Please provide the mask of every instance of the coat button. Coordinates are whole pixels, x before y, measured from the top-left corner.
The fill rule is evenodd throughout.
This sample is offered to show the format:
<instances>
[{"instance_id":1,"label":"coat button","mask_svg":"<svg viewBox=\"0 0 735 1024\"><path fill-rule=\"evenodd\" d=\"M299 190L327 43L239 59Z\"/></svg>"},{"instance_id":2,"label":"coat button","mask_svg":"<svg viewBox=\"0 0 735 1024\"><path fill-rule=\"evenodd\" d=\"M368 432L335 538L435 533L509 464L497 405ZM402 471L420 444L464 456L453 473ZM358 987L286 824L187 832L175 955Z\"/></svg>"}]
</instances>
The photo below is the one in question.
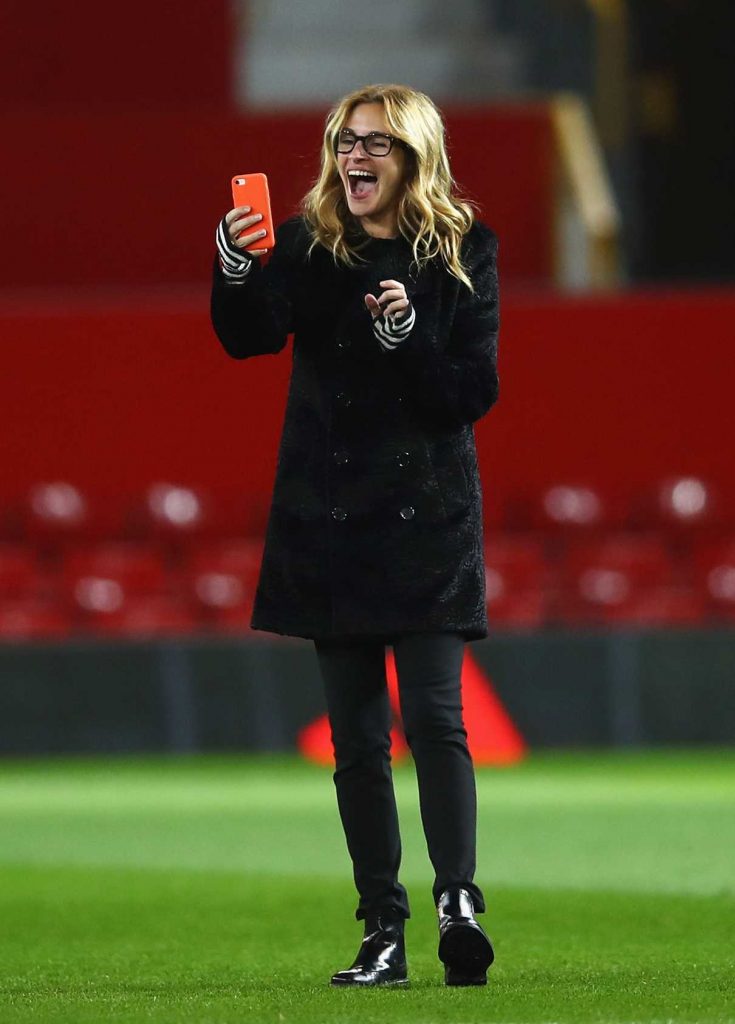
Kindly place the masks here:
<instances>
[{"instance_id":1,"label":"coat button","mask_svg":"<svg viewBox=\"0 0 735 1024\"><path fill-rule=\"evenodd\" d=\"M347 517L347 512L344 508L340 507L334 507L331 511L331 517L337 521L344 521Z\"/></svg>"},{"instance_id":2,"label":"coat button","mask_svg":"<svg viewBox=\"0 0 735 1024\"><path fill-rule=\"evenodd\" d=\"M402 452L396 455L396 462L398 466L402 468L408 465L411 457L410 452Z\"/></svg>"},{"instance_id":3,"label":"coat button","mask_svg":"<svg viewBox=\"0 0 735 1024\"><path fill-rule=\"evenodd\" d=\"M333 459L337 465L345 465L349 463L350 459L349 453L343 450L338 450L333 453Z\"/></svg>"},{"instance_id":4,"label":"coat button","mask_svg":"<svg viewBox=\"0 0 735 1024\"><path fill-rule=\"evenodd\" d=\"M344 392L339 392L335 394L335 399L341 406L348 407L351 403L351 398Z\"/></svg>"},{"instance_id":5,"label":"coat button","mask_svg":"<svg viewBox=\"0 0 735 1024\"><path fill-rule=\"evenodd\" d=\"M408 506L400 509L400 515L404 520L408 520L412 519L415 515L415 510L412 506Z\"/></svg>"},{"instance_id":6,"label":"coat button","mask_svg":"<svg viewBox=\"0 0 735 1024\"><path fill-rule=\"evenodd\" d=\"M343 337L338 340L337 344L338 348L343 349L349 348L351 344L351 338Z\"/></svg>"}]
</instances>

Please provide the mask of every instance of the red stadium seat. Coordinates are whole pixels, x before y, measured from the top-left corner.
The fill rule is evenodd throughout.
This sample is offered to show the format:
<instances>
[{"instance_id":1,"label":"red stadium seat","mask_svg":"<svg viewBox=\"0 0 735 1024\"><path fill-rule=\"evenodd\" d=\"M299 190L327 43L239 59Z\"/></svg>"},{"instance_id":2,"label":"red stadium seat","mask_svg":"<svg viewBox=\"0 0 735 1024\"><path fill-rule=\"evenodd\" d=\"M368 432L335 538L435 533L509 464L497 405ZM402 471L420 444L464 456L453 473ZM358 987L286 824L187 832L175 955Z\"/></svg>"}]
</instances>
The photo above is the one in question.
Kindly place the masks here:
<instances>
[{"instance_id":1,"label":"red stadium seat","mask_svg":"<svg viewBox=\"0 0 735 1024\"><path fill-rule=\"evenodd\" d=\"M576 583L589 571L608 571L624 573L635 586L673 583L676 578L675 566L665 542L659 535L640 535L628 532L610 534L598 540L578 541L566 550L561 562L561 571L566 581Z\"/></svg>"},{"instance_id":2,"label":"red stadium seat","mask_svg":"<svg viewBox=\"0 0 735 1024\"><path fill-rule=\"evenodd\" d=\"M23 513L24 522L23 527L25 536L39 545L55 547L84 536L88 533L91 523L91 518L88 500L76 486L66 480L65 481L40 482L30 489Z\"/></svg>"},{"instance_id":3,"label":"red stadium seat","mask_svg":"<svg viewBox=\"0 0 735 1024\"><path fill-rule=\"evenodd\" d=\"M619 534L597 541L579 542L566 552L561 564L562 587L556 602L555 617L568 624L573 622L626 623L659 625L701 622L705 613L704 604L697 594L683 582L666 546L660 537Z\"/></svg>"},{"instance_id":4,"label":"red stadium seat","mask_svg":"<svg viewBox=\"0 0 735 1024\"><path fill-rule=\"evenodd\" d=\"M538 531L550 539L556 547L562 546L568 540L580 536L595 536L606 530L622 527L628 511L621 495L606 495L594 484L582 482L559 482L546 488L533 497L525 496L516 497L507 504L504 517L507 530Z\"/></svg>"},{"instance_id":5,"label":"red stadium seat","mask_svg":"<svg viewBox=\"0 0 735 1024\"><path fill-rule=\"evenodd\" d=\"M684 586L674 587L651 587L634 593L617 603L606 605L602 618L605 623L655 627L668 627L695 626L701 625L706 619L706 606L702 596L692 589Z\"/></svg>"},{"instance_id":6,"label":"red stadium seat","mask_svg":"<svg viewBox=\"0 0 735 1024\"><path fill-rule=\"evenodd\" d=\"M116 581L129 593L159 593L171 588L163 555L158 547L148 544L122 541L88 545L71 549L65 553L61 563L61 576L66 589L72 591L80 580L87 578L106 579Z\"/></svg>"},{"instance_id":7,"label":"red stadium seat","mask_svg":"<svg viewBox=\"0 0 735 1024\"><path fill-rule=\"evenodd\" d=\"M165 597L150 596L132 599L115 615L108 618L104 625L105 633L115 632L136 638L192 634L198 630L199 624L196 615L182 600Z\"/></svg>"},{"instance_id":8,"label":"red stadium seat","mask_svg":"<svg viewBox=\"0 0 735 1024\"><path fill-rule=\"evenodd\" d=\"M229 538L214 542L202 543L183 553L182 566L187 573L210 572L230 572L251 580L257 580L263 553L264 541L260 536L256 538Z\"/></svg>"},{"instance_id":9,"label":"red stadium seat","mask_svg":"<svg viewBox=\"0 0 735 1024\"><path fill-rule=\"evenodd\" d=\"M589 485L578 484L574 485L564 484L557 484L545 490L540 497L539 510L539 525L546 525L575 528L601 525L605 517L605 508L601 493Z\"/></svg>"},{"instance_id":10,"label":"red stadium seat","mask_svg":"<svg viewBox=\"0 0 735 1024\"><path fill-rule=\"evenodd\" d=\"M196 616L185 596L180 593L177 576L168 572L160 550L153 545L131 542L114 542L74 549L66 554L61 565L62 586L79 628L97 633L120 635L152 635L188 632L197 628Z\"/></svg>"},{"instance_id":11,"label":"red stadium seat","mask_svg":"<svg viewBox=\"0 0 735 1024\"><path fill-rule=\"evenodd\" d=\"M549 577L549 569L545 560L543 543L535 537L494 537L485 546L485 569L487 609L490 622L495 625L526 628L533 628L543 624L546 616L547 592Z\"/></svg>"},{"instance_id":12,"label":"red stadium seat","mask_svg":"<svg viewBox=\"0 0 735 1024\"><path fill-rule=\"evenodd\" d=\"M237 603L225 604L218 606L210 606L205 609L205 613L201 619L201 627L207 631L241 635L251 631L251 620L253 604L252 595Z\"/></svg>"},{"instance_id":13,"label":"red stadium seat","mask_svg":"<svg viewBox=\"0 0 735 1024\"><path fill-rule=\"evenodd\" d=\"M189 606L180 597L165 595L127 595L122 588L110 581L98 581L86 589L82 589L78 595L79 614L76 624L82 629L102 635L127 636L137 638L188 634L197 631L199 627L198 619Z\"/></svg>"},{"instance_id":14,"label":"red stadium seat","mask_svg":"<svg viewBox=\"0 0 735 1024\"><path fill-rule=\"evenodd\" d=\"M261 539L229 540L194 549L188 553L183 562L183 570L191 597L208 623L218 629L240 631L248 629L262 557L263 543Z\"/></svg>"},{"instance_id":15,"label":"red stadium seat","mask_svg":"<svg viewBox=\"0 0 735 1024\"><path fill-rule=\"evenodd\" d=\"M713 541L703 539L695 543L691 558L692 573L700 593L703 594L712 615L717 619L735 622L735 536L726 539Z\"/></svg>"},{"instance_id":16,"label":"red stadium seat","mask_svg":"<svg viewBox=\"0 0 735 1024\"><path fill-rule=\"evenodd\" d=\"M0 600L0 641L25 641L39 639L59 639L68 636L72 631L73 625L71 617L63 606L58 602L48 598L27 597L13 600Z\"/></svg>"},{"instance_id":17,"label":"red stadium seat","mask_svg":"<svg viewBox=\"0 0 735 1024\"><path fill-rule=\"evenodd\" d=\"M632 521L636 527L662 530L679 540L695 531L710 530L719 526L722 520L722 506L720 497L711 483L699 477L682 475L664 478L651 489L640 494L635 501Z\"/></svg>"},{"instance_id":18,"label":"red stadium seat","mask_svg":"<svg viewBox=\"0 0 735 1024\"><path fill-rule=\"evenodd\" d=\"M248 490L235 493L217 492L217 503L218 517L222 523L221 535L225 537L232 536L250 536L265 535L272 498L271 492L253 491Z\"/></svg>"},{"instance_id":19,"label":"red stadium seat","mask_svg":"<svg viewBox=\"0 0 735 1024\"><path fill-rule=\"evenodd\" d=\"M157 540L178 547L185 543L218 532L214 512L214 504L210 496L202 491L188 486L157 481L148 488L142 500L133 510L131 516L131 525L136 535Z\"/></svg>"},{"instance_id":20,"label":"red stadium seat","mask_svg":"<svg viewBox=\"0 0 735 1024\"><path fill-rule=\"evenodd\" d=\"M48 596L55 590L53 577L46 571L36 550L26 545L18 544L0 544L0 599L16 599L29 597Z\"/></svg>"}]
</instances>

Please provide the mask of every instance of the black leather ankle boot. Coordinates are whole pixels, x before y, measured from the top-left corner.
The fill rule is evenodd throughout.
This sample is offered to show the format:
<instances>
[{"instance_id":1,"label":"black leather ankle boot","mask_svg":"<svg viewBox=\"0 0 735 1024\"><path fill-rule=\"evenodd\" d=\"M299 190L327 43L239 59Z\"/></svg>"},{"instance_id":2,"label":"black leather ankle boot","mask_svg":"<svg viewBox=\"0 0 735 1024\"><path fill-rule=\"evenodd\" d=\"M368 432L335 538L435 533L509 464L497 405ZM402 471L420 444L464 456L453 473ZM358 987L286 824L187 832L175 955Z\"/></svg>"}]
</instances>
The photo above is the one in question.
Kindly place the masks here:
<instances>
[{"instance_id":1,"label":"black leather ankle boot","mask_svg":"<svg viewBox=\"0 0 735 1024\"><path fill-rule=\"evenodd\" d=\"M465 889L447 889L440 897L437 907L439 922L439 958L445 966L445 984L454 986L486 985L486 970L494 960L494 953L490 940L474 917L474 908L470 895Z\"/></svg>"},{"instance_id":2,"label":"black leather ankle boot","mask_svg":"<svg viewBox=\"0 0 735 1024\"><path fill-rule=\"evenodd\" d=\"M404 919L389 919L379 916L372 916L365 919L365 931L361 946L351 967L333 974L330 985L337 986L349 986L406 985L408 981L404 937Z\"/></svg>"}]
</instances>

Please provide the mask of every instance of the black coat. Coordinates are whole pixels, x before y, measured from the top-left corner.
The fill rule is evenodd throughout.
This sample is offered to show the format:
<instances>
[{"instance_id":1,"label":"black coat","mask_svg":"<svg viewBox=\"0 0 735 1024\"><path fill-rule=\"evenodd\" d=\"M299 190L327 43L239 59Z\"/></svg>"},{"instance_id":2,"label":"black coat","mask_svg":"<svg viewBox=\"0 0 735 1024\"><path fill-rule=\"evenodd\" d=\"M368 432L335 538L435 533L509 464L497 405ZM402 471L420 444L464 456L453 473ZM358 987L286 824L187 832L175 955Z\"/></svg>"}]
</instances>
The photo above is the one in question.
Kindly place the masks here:
<instances>
[{"instance_id":1,"label":"black coat","mask_svg":"<svg viewBox=\"0 0 735 1024\"><path fill-rule=\"evenodd\" d=\"M263 559L251 625L256 629L309 638L379 636L418 631L459 631L469 640L487 636L482 525L482 498L472 424L489 410L498 397L497 354L498 307L495 235L477 221L463 240L463 262L475 287L474 295L437 261L413 275L411 248L404 239L372 239L362 253L368 262L351 269L337 264L321 245L307 258L309 238L303 221L296 217L279 226L273 253L265 268L255 263L244 283L228 283L215 262L211 309L213 326L226 351L236 359L280 351L293 331L293 365ZM381 294L380 281L391 278L404 282L417 314L410 336L391 352L383 349L373 333L371 316L364 304L365 293Z\"/></svg>"}]
</instances>

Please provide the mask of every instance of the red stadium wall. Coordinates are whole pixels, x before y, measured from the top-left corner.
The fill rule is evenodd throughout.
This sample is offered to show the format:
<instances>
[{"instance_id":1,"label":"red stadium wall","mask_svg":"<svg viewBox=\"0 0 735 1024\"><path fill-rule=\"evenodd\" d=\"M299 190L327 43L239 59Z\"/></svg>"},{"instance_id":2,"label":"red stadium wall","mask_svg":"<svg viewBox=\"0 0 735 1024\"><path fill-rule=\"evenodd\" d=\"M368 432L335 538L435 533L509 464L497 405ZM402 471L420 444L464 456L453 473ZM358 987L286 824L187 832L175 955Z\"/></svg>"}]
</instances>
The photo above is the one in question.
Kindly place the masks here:
<instances>
[{"instance_id":1,"label":"red stadium wall","mask_svg":"<svg viewBox=\"0 0 735 1024\"><path fill-rule=\"evenodd\" d=\"M159 477L225 491L270 492L289 369L288 355L237 363L223 354L208 324L206 286L212 261L214 224L230 204L228 179L238 171L264 170L269 176L277 221L290 214L315 173L324 113L244 116L231 111L231 4L150 5L136 0L114 9L84 0L72 5L51 0L41 8L11 0L0 11L0 129L6 154L0 222L0 323L4 361L0 390L3 412L0 500L7 509L38 479L68 478L98 496L132 495ZM490 520L499 521L506 498L563 478L589 480L625 493L666 472L697 472L714 480L735 510L730 448L724 436L735 308L733 292L562 299L511 289L549 281L551 272L552 144L547 108L541 104L446 111L454 173L500 236L504 288L500 404L477 430Z\"/></svg>"},{"instance_id":2,"label":"red stadium wall","mask_svg":"<svg viewBox=\"0 0 735 1024\"><path fill-rule=\"evenodd\" d=\"M325 110L275 115L237 114L233 109L234 9L231 2L156 4L135 0L114 8L85 0L72 4L49 0L40 8L10 0L0 9L0 132L7 157L3 169L4 194L11 199L0 206L0 281L3 287L121 287L206 282L210 272L213 226L230 203L228 179L237 172L259 170L268 173L277 221L291 214L316 173ZM503 240L506 275L529 281L547 280L551 271L551 132L545 103L446 111L455 174ZM248 5L241 4L236 17L243 17Z\"/></svg>"},{"instance_id":3,"label":"red stadium wall","mask_svg":"<svg viewBox=\"0 0 735 1024\"><path fill-rule=\"evenodd\" d=\"M15 0L5 0L0 8L0 107L58 107L66 105L113 109L125 105L146 108L189 104L219 106L230 103L231 47L230 3L151 3L146 0L128 0L123 4L109 5L93 0L45 0L41 5ZM74 138L66 140L66 150L75 145Z\"/></svg>"},{"instance_id":4,"label":"red stadium wall","mask_svg":"<svg viewBox=\"0 0 735 1024\"><path fill-rule=\"evenodd\" d=\"M0 499L6 508L20 499L34 480L67 478L95 495L134 494L155 478L195 484L218 492L270 493L290 364L289 353L236 362L225 355L208 324L206 292L191 290L170 295L62 306L50 299L5 305L0 313L4 360L0 394L4 416ZM505 294L500 352L501 399L477 430L489 521L498 522L507 499L561 479L590 481L624 496L669 472L703 474L721 490L731 515L735 514L735 479L726 420L729 416L735 291L575 298Z\"/></svg>"},{"instance_id":5,"label":"red stadium wall","mask_svg":"<svg viewBox=\"0 0 735 1024\"><path fill-rule=\"evenodd\" d=\"M119 287L205 282L210 274L214 226L231 204L229 181L234 173L261 170L268 173L276 220L291 215L316 173L323 126L323 113L246 117L213 110L139 110L82 112L70 110L18 109L0 113L0 131L7 152L14 155L3 167L5 194L13 199L0 210L0 279L5 287ZM551 266L551 145L546 107L541 105L448 113L454 172L501 239L506 277L529 281L548 280Z\"/></svg>"}]
</instances>

